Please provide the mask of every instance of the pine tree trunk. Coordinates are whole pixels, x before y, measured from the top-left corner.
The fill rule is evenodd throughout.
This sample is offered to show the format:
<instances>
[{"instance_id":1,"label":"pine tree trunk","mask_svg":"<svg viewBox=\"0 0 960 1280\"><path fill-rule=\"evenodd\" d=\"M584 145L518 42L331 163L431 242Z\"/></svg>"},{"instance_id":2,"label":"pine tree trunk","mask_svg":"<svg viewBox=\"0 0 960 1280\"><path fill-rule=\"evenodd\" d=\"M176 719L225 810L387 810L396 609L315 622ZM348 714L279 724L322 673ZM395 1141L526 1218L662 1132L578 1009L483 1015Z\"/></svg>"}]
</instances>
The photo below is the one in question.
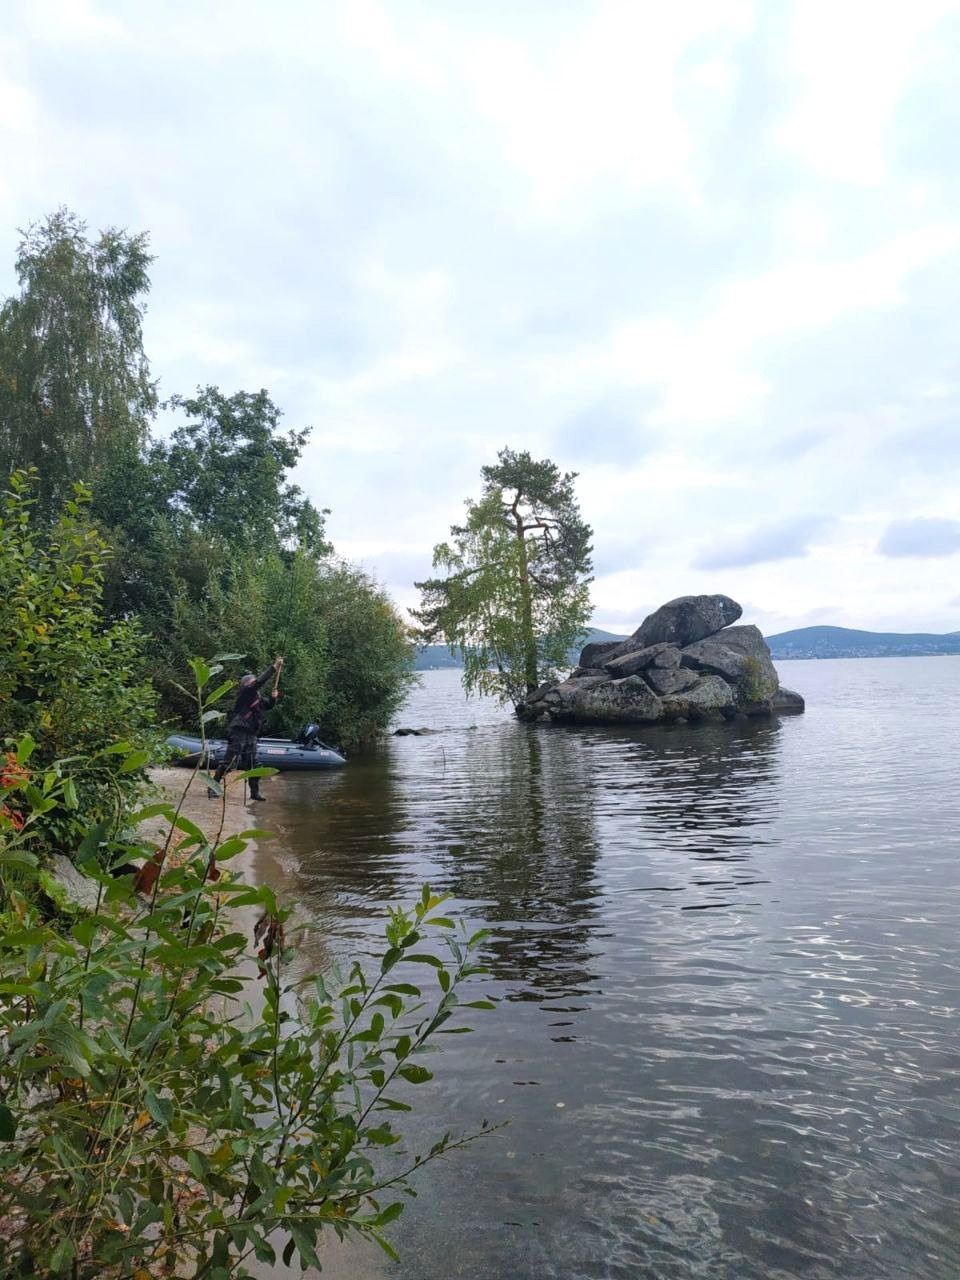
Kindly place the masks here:
<instances>
[{"instance_id":1,"label":"pine tree trunk","mask_svg":"<svg viewBox=\"0 0 960 1280\"><path fill-rule=\"evenodd\" d=\"M533 694L538 686L538 670L536 640L533 627L531 591L528 570L526 544L522 519L517 516L516 533L519 545L519 563L520 571L522 640L524 651L524 671L525 687L527 695Z\"/></svg>"}]
</instances>

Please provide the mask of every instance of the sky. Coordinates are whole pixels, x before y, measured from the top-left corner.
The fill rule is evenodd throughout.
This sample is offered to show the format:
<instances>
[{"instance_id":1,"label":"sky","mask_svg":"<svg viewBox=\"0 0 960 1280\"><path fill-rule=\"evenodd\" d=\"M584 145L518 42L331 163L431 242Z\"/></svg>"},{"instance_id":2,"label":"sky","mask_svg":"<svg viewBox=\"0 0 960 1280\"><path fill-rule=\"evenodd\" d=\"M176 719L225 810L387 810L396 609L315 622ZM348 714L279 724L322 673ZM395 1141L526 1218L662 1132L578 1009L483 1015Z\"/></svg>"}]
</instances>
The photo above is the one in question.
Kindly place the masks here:
<instances>
[{"instance_id":1,"label":"sky","mask_svg":"<svg viewBox=\"0 0 960 1280\"><path fill-rule=\"evenodd\" d=\"M296 481L323 508L337 552L366 566L403 607L415 606L432 555L501 448L526 449L578 474L575 491L594 533L594 625L627 633L660 603L683 594L725 592L768 634L814 623L906 632L960 630L960 0L302 0L165 0L7 0L0 66L0 294L12 293L18 230L65 204L90 225L148 232L155 257L144 341L163 396L212 383L227 391L268 389L291 427L313 427Z\"/></svg>"}]
</instances>

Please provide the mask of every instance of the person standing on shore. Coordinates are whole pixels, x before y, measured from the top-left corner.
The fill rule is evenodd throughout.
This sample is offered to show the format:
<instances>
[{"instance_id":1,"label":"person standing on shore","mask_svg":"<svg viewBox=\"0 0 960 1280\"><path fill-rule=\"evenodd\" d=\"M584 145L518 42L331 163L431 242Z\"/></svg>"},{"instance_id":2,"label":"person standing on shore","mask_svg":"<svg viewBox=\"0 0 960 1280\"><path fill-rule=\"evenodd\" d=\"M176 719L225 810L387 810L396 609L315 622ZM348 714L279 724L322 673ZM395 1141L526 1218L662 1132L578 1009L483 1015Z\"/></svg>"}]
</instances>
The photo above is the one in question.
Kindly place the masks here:
<instances>
[{"instance_id":1,"label":"person standing on shore","mask_svg":"<svg viewBox=\"0 0 960 1280\"><path fill-rule=\"evenodd\" d=\"M242 676L233 711L227 727L228 734L226 755L213 776L216 782L221 782L228 770L238 764L241 770L256 768L258 740L262 727L263 718L275 706L279 695L277 685L284 658L278 657L259 677L250 672ZM249 780L251 798L255 801L266 800L260 790L260 778L254 777ZM265 697L260 691L273 676L275 686ZM216 791L208 789L210 797L216 797Z\"/></svg>"}]
</instances>

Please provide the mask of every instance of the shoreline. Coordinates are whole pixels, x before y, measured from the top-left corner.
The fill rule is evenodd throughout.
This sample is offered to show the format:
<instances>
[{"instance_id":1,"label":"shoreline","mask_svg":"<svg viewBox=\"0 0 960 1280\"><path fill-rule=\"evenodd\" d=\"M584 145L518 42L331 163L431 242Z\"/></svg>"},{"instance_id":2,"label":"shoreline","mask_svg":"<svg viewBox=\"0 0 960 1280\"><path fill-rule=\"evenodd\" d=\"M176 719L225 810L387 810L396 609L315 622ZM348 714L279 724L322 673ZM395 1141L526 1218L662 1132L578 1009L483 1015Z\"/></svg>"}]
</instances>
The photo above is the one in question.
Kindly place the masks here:
<instances>
[{"instance_id":1,"label":"shoreline","mask_svg":"<svg viewBox=\"0 0 960 1280\"><path fill-rule=\"evenodd\" d=\"M340 1242L331 1229L321 1234L317 1247L323 1271L301 1271L298 1264L288 1269L279 1260L285 1240L278 1238L271 1241L279 1258L276 1264L260 1263L251 1258L244 1264L256 1280L274 1280L278 1277L299 1276L314 1280L322 1275L327 1280L383 1280L385 1272L379 1262L383 1256L377 1247L359 1239ZM226 804L207 798L205 785L194 779L180 812L197 825L211 841L220 829L221 840L249 830L270 831L270 804L255 805L245 794L242 784L228 782ZM293 911L288 925L288 947L299 930L311 922L294 895L295 881L281 859L272 849L282 837L279 833L248 839L247 848L222 866L254 886L266 885L273 889L282 905ZM148 770L148 779L159 797L177 804L191 779L190 769L164 766ZM252 947L253 930L258 914L257 907L236 907L238 922L252 942L244 973L251 983L244 995L252 1010L257 1011L258 965ZM140 828L145 839L162 845L168 827L161 817L147 819ZM320 960L302 948L299 956ZM311 933L301 932L301 937L309 941ZM263 809L262 826L256 821Z\"/></svg>"}]
</instances>

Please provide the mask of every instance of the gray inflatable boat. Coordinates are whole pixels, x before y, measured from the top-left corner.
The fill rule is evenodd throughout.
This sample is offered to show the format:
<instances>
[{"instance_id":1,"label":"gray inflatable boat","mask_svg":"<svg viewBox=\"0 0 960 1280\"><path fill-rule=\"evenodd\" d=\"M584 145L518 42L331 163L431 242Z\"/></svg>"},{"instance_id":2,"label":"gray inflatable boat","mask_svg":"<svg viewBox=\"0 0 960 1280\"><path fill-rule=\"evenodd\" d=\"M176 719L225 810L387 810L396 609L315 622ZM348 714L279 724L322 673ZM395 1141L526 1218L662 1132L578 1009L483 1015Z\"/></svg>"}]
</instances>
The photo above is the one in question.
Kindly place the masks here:
<instances>
[{"instance_id":1,"label":"gray inflatable boat","mask_svg":"<svg viewBox=\"0 0 960 1280\"><path fill-rule=\"evenodd\" d=\"M348 763L342 754L318 738L316 726L305 726L296 740L262 737L259 741L258 764L282 771L315 771L340 767ZM225 757L227 746L226 739L208 738L204 744L198 735L178 734L169 735L165 743L176 751L172 764L195 767L205 747L205 757L202 762L206 767L215 768Z\"/></svg>"}]
</instances>

